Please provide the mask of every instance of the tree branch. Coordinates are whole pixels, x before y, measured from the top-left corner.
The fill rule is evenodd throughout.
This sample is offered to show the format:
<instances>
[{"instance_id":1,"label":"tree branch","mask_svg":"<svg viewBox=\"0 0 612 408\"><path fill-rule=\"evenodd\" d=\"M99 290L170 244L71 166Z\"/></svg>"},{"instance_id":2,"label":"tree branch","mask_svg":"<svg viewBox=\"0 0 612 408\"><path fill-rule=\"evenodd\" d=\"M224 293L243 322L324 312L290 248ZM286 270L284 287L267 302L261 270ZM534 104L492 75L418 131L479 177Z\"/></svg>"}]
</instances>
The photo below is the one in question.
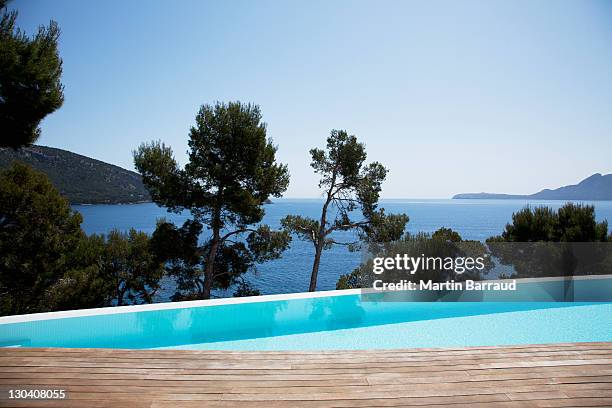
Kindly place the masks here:
<instances>
[{"instance_id":1,"label":"tree branch","mask_svg":"<svg viewBox=\"0 0 612 408\"><path fill-rule=\"evenodd\" d=\"M347 242L338 242L334 240L331 240L332 244L334 244L346 246L355 245L359 243L359 241Z\"/></svg>"},{"instance_id":2,"label":"tree branch","mask_svg":"<svg viewBox=\"0 0 612 408\"><path fill-rule=\"evenodd\" d=\"M340 225L335 225L326 230L325 235L327 235L332 232L336 230L343 230L364 226L370 224L370 221L361 221L363 222L358 222Z\"/></svg>"},{"instance_id":3,"label":"tree branch","mask_svg":"<svg viewBox=\"0 0 612 408\"><path fill-rule=\"evenodd\" d=\"M256 230L251 228L242 228L228 233L221 237L219 241L220 242L222 243L223 242L231 236L246 232L256 232Z\"/></svg>"}]
</instances>

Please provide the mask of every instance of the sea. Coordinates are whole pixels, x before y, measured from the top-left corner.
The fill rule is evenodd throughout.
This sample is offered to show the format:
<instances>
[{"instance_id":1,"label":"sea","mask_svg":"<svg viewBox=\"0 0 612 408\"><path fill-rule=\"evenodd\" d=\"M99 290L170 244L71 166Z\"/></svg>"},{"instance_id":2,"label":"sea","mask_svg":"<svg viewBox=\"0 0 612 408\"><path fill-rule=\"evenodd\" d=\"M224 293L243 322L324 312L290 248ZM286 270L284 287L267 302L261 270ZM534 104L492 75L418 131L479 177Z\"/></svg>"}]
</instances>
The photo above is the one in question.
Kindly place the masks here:
<instances>
[{"instance_id":1,"label":"sea","mask_svg":"<svg viewBox=\"0 0 612 408\"><path fill-rule=\"evenodd\" d=\"M526 206L547 206L558 210L566 201L536 200L406 199L388 199L379 201L387 213L406 213L410 219L406 229L410 232L432 232L441 227L451 228L460 233L463 239L483 241L489 237L501 234L515 212ZM83 215L83 230L89 234L105 234L115 228L126 232L132 228L151 234L154 230L157 220L163 218L180 226L189 216L189 212L171 213L153 203L118 205L74 205L74 209ZM246 280L263 294L295 293L307 291L309 283L314 251L312 243L298 240L295 236L289 249L283 253L282 258L261 264L245 276ZM351 252L344 246L337 245L323 253L319 273L317 290L333 290L340 275L349 273L360 264L361 256L360 252ZM265 216L263 222L278 228L283 217L290 214L306 216L319 219L323 200L315 199L277 199L271 204L265 205ZM594 205L598 221L606 219L612 224L612 201L585 201L580 203ZM156 302L167 301L176 292L172 277L166 277L155 299ZM342 232L333 237L338 241L348 242L356 239L351 232ZM215 291L214 297L232 297L233 289L225 291Z\"/></svg>"}]
</instances>

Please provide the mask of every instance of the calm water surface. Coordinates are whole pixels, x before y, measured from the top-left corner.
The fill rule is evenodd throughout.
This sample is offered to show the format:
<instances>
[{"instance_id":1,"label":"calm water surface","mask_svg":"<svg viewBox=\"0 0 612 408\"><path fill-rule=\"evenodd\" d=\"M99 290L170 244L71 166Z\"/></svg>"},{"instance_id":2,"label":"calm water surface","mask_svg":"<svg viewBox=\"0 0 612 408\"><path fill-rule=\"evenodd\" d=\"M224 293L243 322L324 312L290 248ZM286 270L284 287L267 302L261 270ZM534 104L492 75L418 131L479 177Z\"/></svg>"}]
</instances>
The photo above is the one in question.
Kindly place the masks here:
<instances>
[{"instance_id":1,"label":"calm water surface","mask_svg":"<svg viewBox=\"0 0 612 408\"><path fill-rule=\"evenodd\" d=\"M407 213L410 218L407 228L410 232L432 232L443 226L458 231L464 239L483 240L491 236L500 234L513 213L527 205L545 205L556 209L562 206L566 201L486 200L451 200L398 199L380 201L388 213ZM133 228L149 233L154 232L156 220L163 217L180 226L189 217L189 213L173 214L152 203L127 205L82 205L73 207L84 216L83 229L88 233L106 233L115 228L122 230ZM291 246L281 258L258 266L257 271L248 275L249 282L264 294L302 292L307 290L314 251L312 244L294 239ZM360 253L350 253L344 246L337 246L323 254L319 273L318 290L334 289L339 276L351 272L360 263ZM289 214L296 214L319 219L322 201L314 199L280 199L267 206L264 222L274 227L280 227L280 219ZM612 221L612 201L584 202L595 205L598 220L606 219ZM157 300L167 300L174 292L173 282L167 280ZM351 241L353 237L351 233L337 234L337 240ZM217 296L231 296L231 292L227 293L219 292Z\"/></svg>"}]
</instances>

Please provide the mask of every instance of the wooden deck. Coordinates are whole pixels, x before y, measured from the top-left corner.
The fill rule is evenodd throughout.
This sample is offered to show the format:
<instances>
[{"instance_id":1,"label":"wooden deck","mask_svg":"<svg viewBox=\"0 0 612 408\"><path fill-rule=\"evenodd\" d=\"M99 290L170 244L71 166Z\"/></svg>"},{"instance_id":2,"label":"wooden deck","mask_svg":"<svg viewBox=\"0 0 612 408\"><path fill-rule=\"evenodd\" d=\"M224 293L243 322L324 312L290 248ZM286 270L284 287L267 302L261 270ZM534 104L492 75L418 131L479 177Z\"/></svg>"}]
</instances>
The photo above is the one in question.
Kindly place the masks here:
<instances>
[{"instance_id":1,"label":"wooden deck","mask_svg":"<svg viewBox=\"0 0 612 408\"><path fill-rule=\"evenodd\" d=\"M462 408L496 407L519 408L544 407L612 407L612 343L578 343L528 346L369 351L281 352L148 351L93 349L0 349L0 406L57 407L126 407L130 408L195 407L371 407L428 406ZM68 400L25 401L7 400L7 390L13 388L63 388L70 394Z\"/></svg>"}]
</instances>

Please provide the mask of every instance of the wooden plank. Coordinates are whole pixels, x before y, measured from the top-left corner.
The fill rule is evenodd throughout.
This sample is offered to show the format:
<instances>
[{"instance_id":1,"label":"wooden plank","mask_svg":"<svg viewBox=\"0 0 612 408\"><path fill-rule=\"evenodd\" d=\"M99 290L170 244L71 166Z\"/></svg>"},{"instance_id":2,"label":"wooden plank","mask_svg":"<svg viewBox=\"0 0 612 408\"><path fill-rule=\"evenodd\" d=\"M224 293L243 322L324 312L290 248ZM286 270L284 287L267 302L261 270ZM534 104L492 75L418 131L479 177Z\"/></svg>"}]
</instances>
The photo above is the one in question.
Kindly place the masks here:
<instances>
[{"instance_id":1,"label":"wooden plank","mask_svg":"<svg viewBox=\"0 0 612 408\"><path fill-rule=\"evenodd\" d=\"M558 408L581 407L604 407L608 408L612 407L612 398L604 398L594 397L592 398L584 398L562 399L552 399L548 400L534 401L536 407L541 408Z\"/></svg>"},{"instance_id":2,"label":"wooden plank","mask_svg":"<svg viewBox=\"0 0 612 408\"><path fill-rule=\"evenodd\" d=\"M490 353L525 353L547 351L565 351L569 352L585 350L612 350L612 342L605 343L585 343L538 345L504 346L422 349L379 349L357 350L338 350L316 351L305 350L289 351L234 351L212 350L152 349L78 348L0 348L0 354L12 355L15 351L31 354L52 354L56 355L83 354L97 355L106 354L113 355L130 354L135 358L140 358L147 355L155 355L159 357L186 358L201 356L221 356L225 357L238 356L257 358L286 357L284 356L313 358L346 357L367 355L376 356L396 356L400 354L427 355L444 355Z\"/></svg>"},{"instance_id":3,"label":"wooden plank","mask_svg":"<svg viewBox=\"0 0 612 408\"><path fill-rule=\"evenodd\" d=\"M96 408L126 406L133 408L198 407L309 407L373 407L426 406L519 408L590 406L612 406L612 342L434 349L299 352L247 352L164 350L60 349L0 349L0 392L19 387L62 388L68 391L70 400L20 401L0 399L0 407L89 407Z\"/></svg>"},{"instance_id":4,"label":"wooden plank","mask_svg":"<svg viewBox=\"0 0 612 408\"><path fill-rule=\"evenodd\" d=\"M470 354L491 352L499 353L501 349L503 353L549 351L555 350L560 351L598 350L596 349L608 350L612 349L612 342L590 342L588 343L563 343L548 345L543 344L506 346L492 346L449 348L426 348L382 350L342 350L312 351L243 351L191 350L136 350L137 355L145 355L149 353L160 357L164 355L176 357L196 358L200 355L204 355L208 358L215 356L237 356L241 358L260 358L269 359L275 356L282 358L289 356L304 356L312 358L348 357L358 355L393 356L400 354L411 354L424 355L428 353L436 355ZM5 348L0 350L0 355L4 353L11 355L16 350L26 353L55 353L64 355L75 353L89 353L93 355L98 355L107 353L112 355L127 354L134 356L135 349L102 349L80 348L67 349L53 348L25 348L21 349Z\"/></svg>"},{"instance_id":5,"label":"wooden plank","mask_svg":"<svg viewBox=\"0 0 612 408\"><path fill-rule=\"evenodd\" d=\"M136 355L133 351L122 350L102 349L97 353L75 349L69 349L65 353L57 349L46 350L40 349L19 349L19 357L41 357L76 358L82 357L100 359L109 356L114 357L121 356L127 360L137 360L154 358L160 360L184 360L205 359L211 361L217 360L228 361L263 360L270 361L290 358L294 361L324 361L329 362L344 361L348 358L362 362L377 361L395 362L400 361L427 361L446 360L463 356L468 356L473 359L483 358L516 358L544 356L552 357L574 355L612 355L612 348L578 349L569 349L565 347L561 349L551 349L541 348L531 351L520 350L516 351L480 350L446 353L424 352L420 354L410 352L396 351L393 356L387 352L378 354L366 351L362 352L342 353L338 355L330 355L276 354L272 355L247 353L243 356L236 354L225 355L214 352L207 354L200 352L192 355L186 354L184 350L176 350L181 353L176 355L170 353L166 350L162 351L139 351ZM6 351L11 349L0 349L0 357L14 357L15 352Z\"/></svg>"},{"instance_id":6,"label":"wooden plank","mask_svg":"<svg viewBox=\"0 0 612 408\"><path fill-rule=\"evenodd\" d=\"M294 408L367 408L390 407L433 407L440 408L444 407L461 408L535 408L535 405L524 401L504 401L490 400L486 397L478 397L479 401L463 402L460 397L446 398L439 397L428 399L393 399L379 400L375 399L367 400L334 400L333 402L327 401L293 401L290 406L281 401L215 401L207 404L206 406L212 408L233 408L237 407L260 408L284 408L289 407ZM201 403L194 401L181 401L178 406L176 401L154 401L151 408L172 408L176 407L187 408L198 408L202 407ZM498 398L505 398L501 396Z\"/></svg>"},{"instance_id":7,"label":"wooden plank","mask_svg":"<svg viewBox=\"0 0 612 408\"><path fill-rule=\"evenodd\" d=\"M333 392L385 391L392 392L405 390L407 385L370 385L365 382L356 383L356 380L350 380L352 384L345 384L346 380L308 381L231 381L199 381L165 380L158 381L144 380L130 380L74 378L68 379L29 379L18 378L14 379L3 379L2 383L7 386L14 385L32 386L39 385L49 388L53 385L61 385L76 390L83 390L79 387L95 386L102 391L111 391L117 387L141 387L143 392L148 388L155 391L165 387L179 387L186 390L196 388L195 392L252 393L281 393L302 392L305 388L310 392L320 391L325 392ZM512 387L540 385L542 389L546 386L570 384L574 386L578 384L605 384L610 387L612 383L612 376L602 377L590 377L571 377L507 380L502 382L498 380L486 381L456 382L441 382L433 381L412 385L412 389L427 390L465 389L477 387L482 388L495 388L501 385L507 388Z\"/></svg>"},{"instance_id":8,"label":"wooden plank","mask_svg":"<svg viewBox=\"0 0 612 408\"><path fill-rule=\"evenodd\" d=\"M16 358L11 361L1 362L0 367L53 367L108 368L122 369L127 368L139 368L149 370L174 368L178 366L185 369L191 369L213 374L221 369L233 372L244 372L244 374L256 374L274 371L293 371L294 373L315 374L360 373L377 373L389 371L407 373L451 371L461 371L479 369L523 368L598 365L609 367L612 363L612 358L602 359L539 359L493 360L483 363L479 361L461 360L454 364L438 364L423 362L411 364L387 364L383 363L367 364L360 363L356 364L344 363L319 365L315 364L295 364L289 360L285 362L261 362L254 364L247 362L232 362L224 363L220 361L215 363L194 361L195 360L178 363L171 363L152 361L137 365L117 359L117 361L100 363L86 360L76 362L56 361L48 359L39 359L34 362Z\"/></svg>"},{"instance_id":9,"label":"wooden plank","mask_svg":"<svg viewBox=\"0 0 612 408\"><path fill-rule=\"evenodd\" d=\"M230 381L238 386L247 385L253 383L274 384L278 382L287 383L301 383L313 385L319 383L327 384L330 379L314 375L270 375L260 376L230 375L221 374L217 375L177 374L168 373L154 374L134 374L119 372L113 373L31 372L14 372L10 373L0 373L0 378L13 381L26 380L34 381L39 379L49 381L68 381L72 379L85 379L103 382L139 381L144 380L153 385L160 381L179 381L197 384L224 382ZM444 375L434 376L408 376L397 373L384 373L364 375L355 374L333 377L334 381L344 385L425 384L431 383L435 379L435 383L449 383L533 379L550 379L550 372L544 371L531 372L523 371L523 372L504 374L490 374L479 376L469 375L465 372L455 372ZM559 378L568 377L595 377L612 376L612 370L598 370L594 365L592 369L581 370L574 368L567 370L567 366L555 371L555 377Z\"/></svg>"}]
</instances>

